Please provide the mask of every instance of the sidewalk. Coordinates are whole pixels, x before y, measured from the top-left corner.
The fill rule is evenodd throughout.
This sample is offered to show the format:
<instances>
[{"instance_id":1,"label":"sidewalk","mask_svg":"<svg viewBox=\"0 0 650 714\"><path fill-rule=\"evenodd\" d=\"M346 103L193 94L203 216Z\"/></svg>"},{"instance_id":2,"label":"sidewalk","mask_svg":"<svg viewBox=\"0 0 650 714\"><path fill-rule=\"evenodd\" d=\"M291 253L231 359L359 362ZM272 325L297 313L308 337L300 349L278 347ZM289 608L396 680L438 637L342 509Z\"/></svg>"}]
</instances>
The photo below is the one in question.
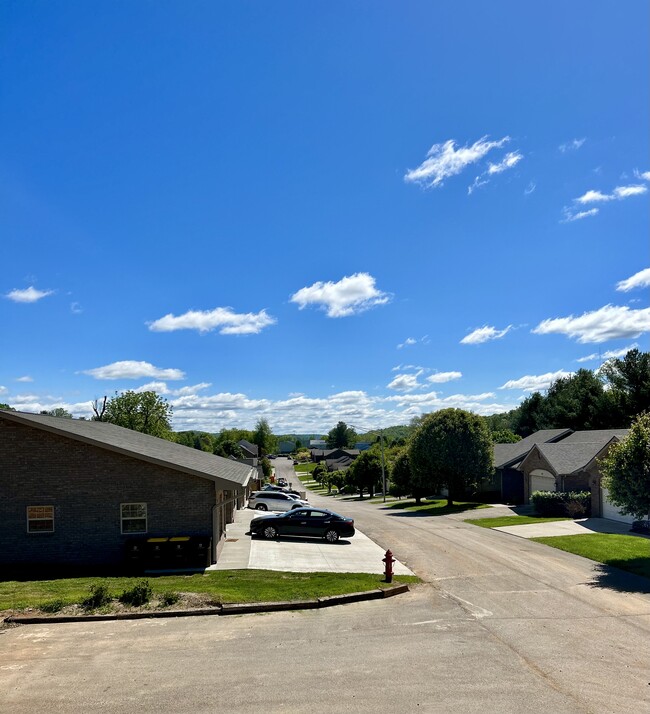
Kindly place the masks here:
<instances>
[{"instance_id":1,"label":"sidewalk","mask_svg":"<svg viewBox=\"0 0 650 714\"><path fill-rule=\"evenodd\" d=\"M251 519L261 514L249 509L243 509L235 512L235 521L227 526L226 537L218 562L205 570L212 571L231 569L260 569L291 572L359 572L380 574L384 572L384 564L382 560L385 554L379 546L358 530L353 538L340 540L333 544L314 538L283 537L270 541L257 538L253 539L247 534ZM412 571L399 562L395 562L393 568L395 575L413 575Z\"/></svg>"},{"instance_id":2,"label":"sidewalk","mask_svg":"<svg viewBox=\"0 0 650 714\"><path fill-rule=\"evenodd\" d=\"M493 529L524 538L548 537L572 535L579 535L600 533L630 535L646 537L642 534L630 532L631 524L600 518L588 518L576 520L555 521L533 524L497 527Z\"/></svg>"}]
</instances>

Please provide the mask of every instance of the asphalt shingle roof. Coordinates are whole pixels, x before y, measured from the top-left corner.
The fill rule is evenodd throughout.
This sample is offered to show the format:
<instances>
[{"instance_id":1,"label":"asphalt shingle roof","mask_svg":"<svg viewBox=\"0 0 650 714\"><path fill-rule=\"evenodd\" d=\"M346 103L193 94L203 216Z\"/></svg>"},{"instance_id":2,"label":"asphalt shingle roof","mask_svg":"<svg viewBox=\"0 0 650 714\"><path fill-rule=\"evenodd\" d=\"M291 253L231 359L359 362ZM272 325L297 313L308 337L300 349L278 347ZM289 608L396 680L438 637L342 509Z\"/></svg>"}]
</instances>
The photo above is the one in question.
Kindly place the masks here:
<instances>
[{"instance_id":1,"label":"asphalt shingle roof","mask_svg":"<svg viewBox=\"0 0 650 714\"><path fill-rule=\"evenodd\" d=\"M507 465L513 465L522 460L534 445L554 442L566 439L571 432L571 429L553 429L549 430L540 430L516 443L502 444L494 444L494 463L496 468L501 468Z\"/></svg>"},{"instance_id":2,"label":"asphalt shingle roof","mask_svg":"<svg viewBox=\"0 0 650 714\"><path fill-rule=\"evenodd\" d=\"M604 445L614 437L620 440L624 438L629 433L629 429L611 429L607 430L595 430L575 431L563 440L563 443L601 443Z\"/></svg>"},{"instance_id":3,"label":"asphalt shingle roof","mask_svg":"<svg viewBox=\"0 0 650 714\"><path fill-rule=\"evenodd\" d=\"M249 466L176 443L104 422L89 421L0 410L0 419L6 419L47 431L169 468L188 473L211 480L224 489L228 490L246 485L255 471Z\"/></svg>"},{"instance_id":4,"label":"asphalt shingle roof","mask_svg":"<svg viewBox=\"0 0 650 714\"><path fill-rule=\"evenodd\" d=\"M564 441L560 443L538 444L537 448L557 475L567 475L584 469L604 448L611 438L606 441L568 443Z\"/></svg>"}]
</instances>

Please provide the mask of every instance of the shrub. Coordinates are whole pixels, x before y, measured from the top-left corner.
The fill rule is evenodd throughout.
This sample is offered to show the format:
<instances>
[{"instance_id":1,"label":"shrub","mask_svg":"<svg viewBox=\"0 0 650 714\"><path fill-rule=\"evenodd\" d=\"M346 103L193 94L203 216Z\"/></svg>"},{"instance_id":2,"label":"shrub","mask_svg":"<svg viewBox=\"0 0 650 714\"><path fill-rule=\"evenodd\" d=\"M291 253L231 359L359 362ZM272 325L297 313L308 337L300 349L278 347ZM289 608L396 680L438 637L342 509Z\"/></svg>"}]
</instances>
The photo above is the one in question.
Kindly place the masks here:
<instances>
[{"instance_id":1,"label":"shrub","mask_svg":"<svg viewBox=\"0 0 650 714\"><path fill-rule=\"evenodd\" d=\"M161 606L170 606L175 604L180 600L180 595L175 592L170 591L160 594L160 600Z\"/></svg>"},{"instance_id":2,"label":"shrub","mask_svg":"<svg viewBox=\"0 0 650 714\"><path fill-rule=\"evenodd\" d=\"M38 609L43 612L50 613L56 613L63 609L66 605L65 601L61 599L55 599L38 605Z\"/></svg>"},{"instance_id":3,"label":"shrub","mask_svg":"<svg viewBox=\"0 0 650 714\"><path fill-rule=\"evenodd\" d=\"M591 499L591 495L590 491L572 492L548 491L536 491L531 496L531 501L535 507L536 512L542 517L551 516L567 516L573 518L580 518L590 516Z\"/></svg>"},{"instance_id":4,"label":"shrub","mask_svg":"<svg viewBox=\"0 0 650 714\"><path fill-rule=\"evenodd\" d=\"M130 589L124 591L119 597L119 601L124 604L139 607L149 602L153 594L153 590L148 580L140 580Z\"/></svg>"},{"instance_id":5,"label":"shrub","mask_svg":"<svg viewBox=\"0 0 650 714\"><path fill-rule=\"evenodd\" d=\"M111 602L112 598L107 585L100 583L91 585L89 589L90 593L88 597L81 601L82 607L87 610L93 610L105 606Z\"/></svg>"}]
</instances>

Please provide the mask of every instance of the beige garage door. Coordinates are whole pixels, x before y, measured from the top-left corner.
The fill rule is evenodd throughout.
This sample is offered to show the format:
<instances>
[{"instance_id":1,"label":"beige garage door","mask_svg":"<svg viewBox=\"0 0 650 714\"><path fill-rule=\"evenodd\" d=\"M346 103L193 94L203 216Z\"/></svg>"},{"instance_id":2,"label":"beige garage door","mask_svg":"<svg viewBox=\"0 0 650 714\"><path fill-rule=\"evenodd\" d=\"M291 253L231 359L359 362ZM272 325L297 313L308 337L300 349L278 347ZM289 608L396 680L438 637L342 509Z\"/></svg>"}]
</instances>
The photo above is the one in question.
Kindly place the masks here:
<instances>
[{"instance_id":1,"label":"beige garage door","mask_svg":"<svg viewBox=\"0 0 650 714\"><path fill-rule=\"evenodd\" d=\"M548 475L541 475L531 474L531 494L536 491L556 491L555 477Z\"/></svg>"},{"instance_id":2,"label":"beige garage door","mask_svg":"<svg viewBox=\"0 0 650 714\"><path fill-rule=\"evenodd\" d=\"M613 504L609 501L609 496L607 488L601 488L602 517L613 520L625 523L631 523L635 520L634 517L628 515L624 515L619 512L618 507Z\"/></svg>"}]
</instances>

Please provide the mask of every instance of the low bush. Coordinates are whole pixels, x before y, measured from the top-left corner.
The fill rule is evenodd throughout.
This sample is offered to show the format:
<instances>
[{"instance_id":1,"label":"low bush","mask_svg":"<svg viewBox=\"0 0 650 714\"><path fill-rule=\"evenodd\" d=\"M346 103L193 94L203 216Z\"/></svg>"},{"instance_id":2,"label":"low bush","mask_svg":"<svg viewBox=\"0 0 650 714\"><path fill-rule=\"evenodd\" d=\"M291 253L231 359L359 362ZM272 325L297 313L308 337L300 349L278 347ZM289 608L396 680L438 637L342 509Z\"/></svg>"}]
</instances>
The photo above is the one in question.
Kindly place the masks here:
<instances>
[{"instance_id":1,"label":"low bush","mask_svg":"<svg viewBox=\"0 0 650 714\"><path fill-rule=\"evenodd\" d=\"M48 613L56 613L61 611L66 605L65 601L61 599L55 599L41 604L36 607L43 612Z\"/></svg>"},{"instance_id":2,"label":"low bush","mask_svg":"<svg viewBox=\"0 0 650 714\"><path fill-rule=\"evenodd\" d=\"M176 604L179 600L181 596L177 593L172 591L168 591L160 594L160 602L161 606L170 606Z\"/></svg>"},{"instance_id":3,"label":"low bush","mask_svg":"<svg viewBox=\"0 0 650 714\"><path fill-rule=\"evenodd\" d=\"M119 601L124 604L139 607L149 602L151 599L153 592L148 580L140 580L131 588L124 591L119 597Z\"/></svg>"},{"instance_id":4,"label":"low bush","mask_svg":"<svg viewBox=\"0 0 650 714\"><path fill-rule=\"evenodd\" d=\"M91 610L106 606L111 602L112 598L107 585L100 583L91 585L89 589L90 591L90 595L81 601L82 607L87 610Z\"/></svg>"},{"instance_id":5,"label":"low bush","mask_svg":"<svg viewBox=\"0 0 650 714\"><path fill-rule=\"evenodd\" d=\"M571 518L581 518L590 516L591 504L591 493L588 491L572 492L548 491L536 491L531 496L531 501L535 507L537 514L544 517L551 516L567 516Z\"/></svg>"}]
</instances>

